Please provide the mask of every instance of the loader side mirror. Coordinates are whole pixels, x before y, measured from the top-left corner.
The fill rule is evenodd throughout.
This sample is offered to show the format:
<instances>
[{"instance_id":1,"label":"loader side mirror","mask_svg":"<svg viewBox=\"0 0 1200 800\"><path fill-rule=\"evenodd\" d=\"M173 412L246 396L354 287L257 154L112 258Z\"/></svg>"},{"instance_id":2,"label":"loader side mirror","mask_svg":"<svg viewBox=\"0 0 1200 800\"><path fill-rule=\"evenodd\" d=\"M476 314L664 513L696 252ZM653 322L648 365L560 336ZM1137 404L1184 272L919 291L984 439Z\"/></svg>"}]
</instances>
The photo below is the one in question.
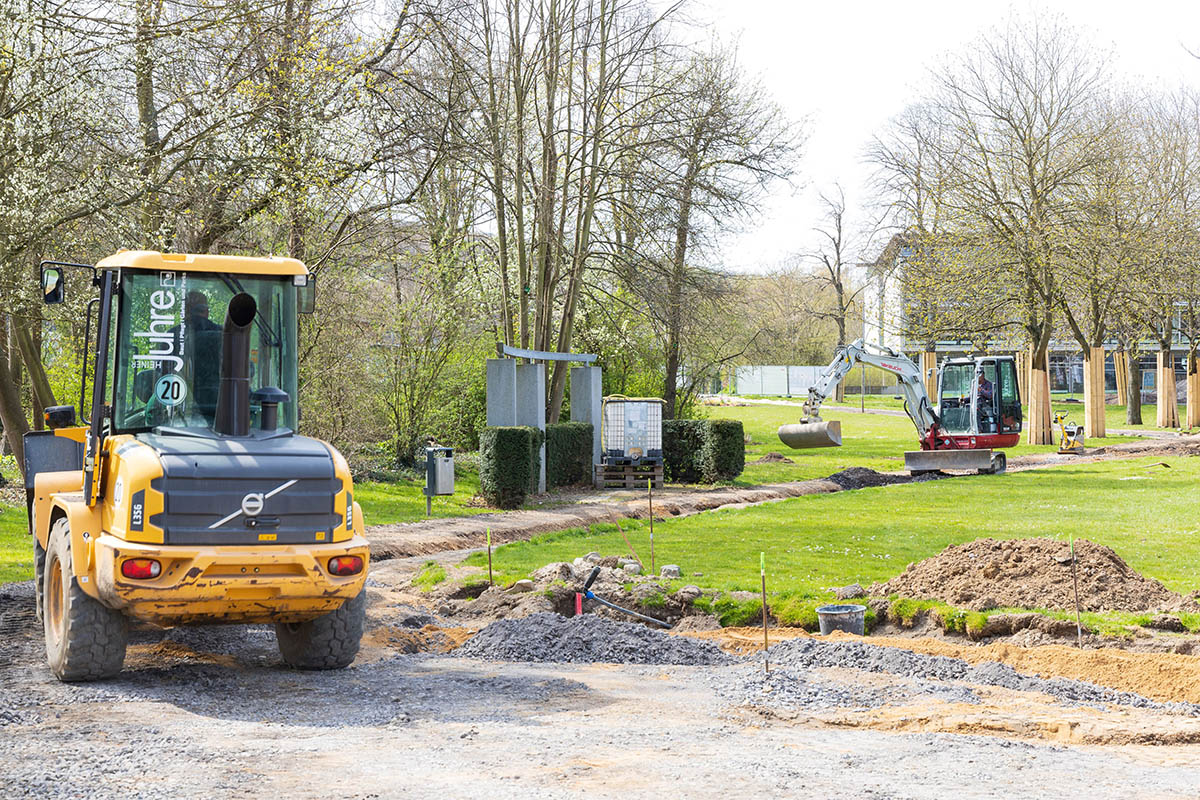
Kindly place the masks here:
<instances>
[{"instance_id":1,"label":"loader side mirror","mask_svg":"<svg viewBox=\"0 0 1200 800\"><path fill-rule=\"evenodd\" d=\"M41 272L41 281L44 303L49 304L55 304L62 303L65 298L65 287L62 268L54 266L43 266Z\"/></svg>"},{"instance_id":2,"label":"loader side mirror","mask_svg":"<svg viewBox=\"0 0 1200 800\"><path fill-rule=\"evenodd\" d=\"M295 284L297 288L297 312L303 314L312 314L315 310L315 304L316 284L315 275L310 274L306 276L296 276L295 280Z\"/></svg>"}]
</instances>

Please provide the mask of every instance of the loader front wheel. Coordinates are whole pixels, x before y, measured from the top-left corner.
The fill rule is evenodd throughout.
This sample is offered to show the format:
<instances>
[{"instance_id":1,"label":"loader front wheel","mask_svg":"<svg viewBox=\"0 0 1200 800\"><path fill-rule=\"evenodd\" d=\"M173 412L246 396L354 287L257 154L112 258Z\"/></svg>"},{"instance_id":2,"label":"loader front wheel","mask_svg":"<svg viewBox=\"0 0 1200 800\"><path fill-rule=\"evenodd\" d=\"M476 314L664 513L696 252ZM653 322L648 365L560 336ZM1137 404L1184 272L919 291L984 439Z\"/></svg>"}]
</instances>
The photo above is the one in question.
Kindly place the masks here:
<instances>
[{"instance_id":1,"label":"loader front wheel","mask_svg":"<svg viewBox=\"0 0 1200 800\"><path fill-rule=\"evenodd\" d=\"M359 649L364 624L366 600L365 589L355 597L345 602L340 608L316 619L301 623L280 623L275 626L278 644L283 660L290 666L297 669L320 670L339 669L349 666L354 660Z\"/></svg>"},{"instance_id":2,"label":"loader front wheel","mask_svg":"<svg viewBox=\"0 0 1200 800\"><path fill-rule=\"evenodd\" d=\"M62 517L53 525L46 550L42 581L42 612L48 664L53 674L61 681L86 681L106 678L119 674L124 660L128 637L128 621L121 613L105 606L82 590L72 568L71 539L68 519Z\"/></svg>"}]
</instances>

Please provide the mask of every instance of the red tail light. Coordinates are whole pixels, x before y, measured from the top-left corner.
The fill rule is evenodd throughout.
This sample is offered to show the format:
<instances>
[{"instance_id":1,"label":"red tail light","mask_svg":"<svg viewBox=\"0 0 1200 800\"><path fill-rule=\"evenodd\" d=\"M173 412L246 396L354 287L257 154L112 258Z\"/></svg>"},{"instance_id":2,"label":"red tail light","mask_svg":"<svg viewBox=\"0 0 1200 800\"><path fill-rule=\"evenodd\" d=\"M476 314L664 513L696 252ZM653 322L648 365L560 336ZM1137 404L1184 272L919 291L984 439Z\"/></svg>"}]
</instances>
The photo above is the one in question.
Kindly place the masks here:
<instances>
[{"instance_id":1,"label":"red tail light","mask_svg":"<svg viewBox=\"0 0 1200 800\"><path fill-rule=\"evenodd\" d=\"M357 574L363 570L363 561L361 557L355 556L339 556L331 559L328 563L329 572L336 576L351 576Z\"/></svg>"},{"instance_id":2,"label":"red tail light","mask_svg":"<svg viewBox=\"0 0 1200 800\"><path fill-rule=\"evenodd\" d=\"M157 560L149 559L127 559L122 563L121 570L123 576L132 579L152 579L158 577L161 572L161 565Z\"/></svg>"}]
</instances>

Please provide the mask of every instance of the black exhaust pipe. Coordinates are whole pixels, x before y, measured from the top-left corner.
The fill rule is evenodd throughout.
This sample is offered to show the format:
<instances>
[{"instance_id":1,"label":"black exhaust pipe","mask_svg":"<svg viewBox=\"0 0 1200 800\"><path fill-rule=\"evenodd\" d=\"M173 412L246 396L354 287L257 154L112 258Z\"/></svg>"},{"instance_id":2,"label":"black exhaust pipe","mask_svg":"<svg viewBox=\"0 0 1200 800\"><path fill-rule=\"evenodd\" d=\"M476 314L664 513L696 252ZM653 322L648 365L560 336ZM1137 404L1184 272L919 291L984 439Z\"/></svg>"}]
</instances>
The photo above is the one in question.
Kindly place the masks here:
<instances>
[{"instance_id":1,"label":"black exhaust pipe","mask_svg":"<svg viewBox=\"0 0 1200 800\"><path fill-rule=\"evenodd\" d=\"M252 296L246 293L239 293L230 300L222 333L222 350L220 368L220 379L214 428L217 433L228 436L245 436L249 434L250 412L250 382L249 367L250 345L250 327L256 315L256 302Z\"/></svg>"}]
</instances>

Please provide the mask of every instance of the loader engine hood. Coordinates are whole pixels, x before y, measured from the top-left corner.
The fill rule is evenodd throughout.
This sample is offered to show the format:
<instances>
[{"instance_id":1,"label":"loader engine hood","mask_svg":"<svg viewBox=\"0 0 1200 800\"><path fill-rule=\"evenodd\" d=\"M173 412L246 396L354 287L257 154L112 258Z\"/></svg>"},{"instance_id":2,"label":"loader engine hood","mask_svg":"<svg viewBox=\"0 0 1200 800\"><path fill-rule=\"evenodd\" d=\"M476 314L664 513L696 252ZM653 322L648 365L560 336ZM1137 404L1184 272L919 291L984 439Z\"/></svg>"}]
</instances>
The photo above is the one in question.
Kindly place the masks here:
<instances>
[{"instance_id":1,"label":"loader engine hood","mask_svg":"<svg viewBox=\"0 0 1200 800\"><path fill-rule=\"evenodd\" d=\"M202 434L186 435L156 433L137 434L137 439L157 451L164 473L150 484L164 496L164 512L150 516L150 523L163 529L164 545L211 545L306 544L333 541L334 530L345 521L335 508L335 500L343 490L330 449L320 441L302 436L240 437L235 439Z\"/></svg>"}]
</instances>

